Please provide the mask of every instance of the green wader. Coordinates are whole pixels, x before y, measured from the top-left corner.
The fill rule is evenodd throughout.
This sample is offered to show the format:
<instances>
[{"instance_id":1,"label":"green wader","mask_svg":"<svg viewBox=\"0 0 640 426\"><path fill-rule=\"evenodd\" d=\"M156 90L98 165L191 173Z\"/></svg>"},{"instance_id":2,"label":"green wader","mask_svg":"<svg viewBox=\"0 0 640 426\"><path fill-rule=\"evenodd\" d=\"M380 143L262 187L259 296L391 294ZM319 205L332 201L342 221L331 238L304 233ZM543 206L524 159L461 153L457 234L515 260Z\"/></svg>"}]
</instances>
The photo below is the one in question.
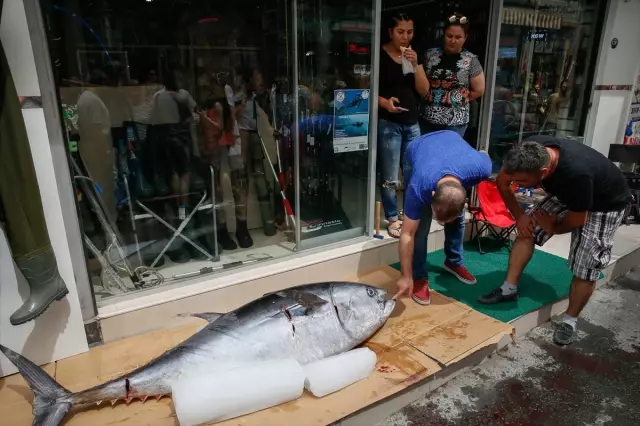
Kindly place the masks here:
<instances>
[{"instance_id":1,"label":"green wader","mask_svg":"<svg viewBox=\"0 0 640 426\"><path fill-rule=\"evenodd\" d=\"M58 271L57 262L50 243L29 143L17 93L7 61L4 49L0 44L0 202L4 210L6 231L10 247L16 264L28 282L30 289L30 296L25 302L10 318L11 325L23 324L35 318L44 312L53 301L62 299L67 295L68 290Z\"/></svg>"}]
</instances>

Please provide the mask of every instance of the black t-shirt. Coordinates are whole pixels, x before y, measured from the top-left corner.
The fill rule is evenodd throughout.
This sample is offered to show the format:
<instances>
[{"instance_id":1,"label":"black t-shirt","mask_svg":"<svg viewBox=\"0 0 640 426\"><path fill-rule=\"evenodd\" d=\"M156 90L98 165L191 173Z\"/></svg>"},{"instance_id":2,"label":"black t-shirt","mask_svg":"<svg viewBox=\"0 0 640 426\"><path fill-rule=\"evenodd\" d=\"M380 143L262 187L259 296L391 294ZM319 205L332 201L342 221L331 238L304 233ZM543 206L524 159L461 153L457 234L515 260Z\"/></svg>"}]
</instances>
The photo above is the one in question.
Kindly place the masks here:
<instances>
[{"instance_id":1,"label":"black t-shirt","mask_svg":"<svg viewBox=\"0 0 640 426\"><path fill-rule=\"evenodd\" d=\"M557 148L559 152L558 164L554 172L540 183L546 192L557 197L569 210L578 212L585 211L603 212L624 210L631 199L630 189L622 172L614 163L597 151L588 146L576 141L548 136L532 136L526 140L533 140L547 147Z\"/></svg>"},{"instance_id":2,"label":"black t-shirt","mask_svg":"<svg viewBox=\"0 0 640 426\"><path fill-rule=\"evenodd\" d=\"M381 48L380 52L379 81L379 96L388 99L395 96L400 102L399 106L407 109L410 111L392 114L382 107L378 109L379 118L400 124L414 124L418 122L418 101L419 97L415 89L415 74L411 73L405 76L402 71L402 65L395 62L385 50Z\"/></svg>"}]
</instances>

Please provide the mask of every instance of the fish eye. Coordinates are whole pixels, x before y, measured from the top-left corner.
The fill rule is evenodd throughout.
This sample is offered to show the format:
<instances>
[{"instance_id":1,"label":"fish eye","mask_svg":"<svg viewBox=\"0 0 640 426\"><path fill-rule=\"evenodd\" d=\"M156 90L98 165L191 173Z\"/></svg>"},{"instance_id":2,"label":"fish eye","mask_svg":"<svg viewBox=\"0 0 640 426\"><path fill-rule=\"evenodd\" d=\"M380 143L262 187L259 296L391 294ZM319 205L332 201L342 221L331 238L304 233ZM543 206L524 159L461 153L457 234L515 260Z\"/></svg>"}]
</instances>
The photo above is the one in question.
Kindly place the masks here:
<instances>
[{"instance_id":1,"label":"fish eye","mask_svg":"<svg viewBox=\"0 0 640 426\"><path fill-rule=\"evenodd\" d=\"M373 298L375 295L375 290L371 288L367 288L367 294L370 295L368 296Z\"/></svg>"}]
</instances>

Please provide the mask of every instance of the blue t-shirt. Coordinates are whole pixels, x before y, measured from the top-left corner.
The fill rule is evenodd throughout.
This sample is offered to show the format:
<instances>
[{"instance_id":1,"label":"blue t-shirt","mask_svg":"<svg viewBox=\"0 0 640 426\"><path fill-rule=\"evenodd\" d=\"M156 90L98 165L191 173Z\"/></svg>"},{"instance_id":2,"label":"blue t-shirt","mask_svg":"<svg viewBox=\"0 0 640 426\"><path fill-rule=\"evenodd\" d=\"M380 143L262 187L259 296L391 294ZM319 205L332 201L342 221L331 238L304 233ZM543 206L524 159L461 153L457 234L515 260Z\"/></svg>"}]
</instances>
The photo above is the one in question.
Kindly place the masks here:
<instances>
[{"instance_id":1,"label":"blue t-shirt","mask_svg":"<svg viewBox=\"0 0 640 426\"><path fill-rule=\"evenodd\" d=\"M406 184L404 207L404 215L413 220L420 220L424 207L430 204L433 192L436 188L438 182L445 176L454 176L460 180L465 189L469 189L478 183L490 177L492 169L491 160L487 154L477 151L472 147L456 132L445 130L423 135L412 141L408 146L404 158L404 166L403 171Z\"/></svg>"}]
</instances>

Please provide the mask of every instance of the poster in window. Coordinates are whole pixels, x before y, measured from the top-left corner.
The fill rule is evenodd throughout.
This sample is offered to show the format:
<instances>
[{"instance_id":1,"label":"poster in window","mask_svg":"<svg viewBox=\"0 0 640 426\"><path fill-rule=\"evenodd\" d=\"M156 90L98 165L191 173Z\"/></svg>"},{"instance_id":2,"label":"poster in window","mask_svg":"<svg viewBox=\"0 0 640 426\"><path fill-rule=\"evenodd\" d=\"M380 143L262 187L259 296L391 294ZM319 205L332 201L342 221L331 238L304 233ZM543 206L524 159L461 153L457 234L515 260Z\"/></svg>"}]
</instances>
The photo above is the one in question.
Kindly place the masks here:
<instances>
[{"instance_id":1,"label":"poster in window","mask_svg":"<svg viewBox=\"0 0 640 426\"><path fill-rule=\"evenodd\" d=\"M632 144L636 145L640 144L640 75L638 75L633 91L628 119L624 137L624 144Z\"/></svg>"},{"instance_id":2,"label":"poster in window","mask_svg":"<svg viewBox=\"0 0 640 426\"><path fill-rule=\"evenodd\" d=\"M368 146L369 110L369 97L370 93L368 89L345 89L345 90L334 90L334 112L333 141L334 153L340 153L367 150Z\"/></svg>"}]
</instances>

